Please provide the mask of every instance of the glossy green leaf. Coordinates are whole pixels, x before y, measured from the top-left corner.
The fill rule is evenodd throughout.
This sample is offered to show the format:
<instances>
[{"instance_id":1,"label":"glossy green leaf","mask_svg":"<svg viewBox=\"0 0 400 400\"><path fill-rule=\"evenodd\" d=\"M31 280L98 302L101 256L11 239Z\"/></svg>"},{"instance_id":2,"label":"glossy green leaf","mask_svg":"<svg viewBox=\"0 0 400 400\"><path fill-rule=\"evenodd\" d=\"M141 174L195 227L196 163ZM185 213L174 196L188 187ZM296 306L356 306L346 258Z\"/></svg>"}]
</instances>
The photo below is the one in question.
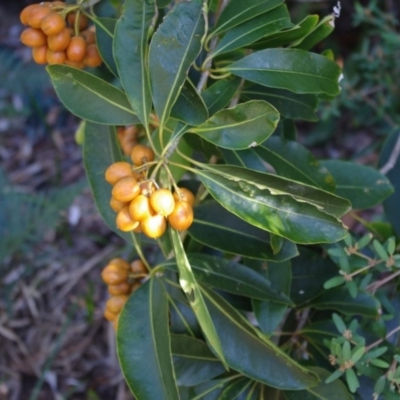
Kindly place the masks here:
<instances>
[{"instance_id":1,"label":"glossy green leaf","mask_svg":"<svg viewBox=\"0 0 400 400\"><path fill-rule=\"evenodd\" d=\"M202 7L204 6L198 1L182 2L176 5L167 15L153 36L150 46L149 53L149 68L152 94L155 109L160 121L160 129L164 126L170 114L173 105L178 97L180 90L186 79L188 70L201 50L202 40L205 30L205 21Z\"/></svg>"},{"instance_id":2,"label":"glossy green leaf","mask_svg":"<svg viewBox=\"0 0 400 400\"><path fill-rule=\"evenodd\" d=\"M169 5L172 1L173 0L156 0L157 7L159 8L163 8Z\"/></svg>"},{"instance_id":3,"label":"glossy green leaf","mask_svg":"<svg viewBox=\"0 0 400 400\"><path fill-rule=\"evenodd\" d=\"M172 240L177 264L179 271L179 282L189 301L206 338L212 348L219 357L221 361L225 363L225 358L223 354L220 338L217 333L204 299L194 275L183 246L179 233L170 227L169 232Z\"/></svg>"},{"instance_id":4,"label":"glossy green leaf","mask_svg":"<svg viewBox=\"0 0 400 400\"><path fill-rule=\"evenodd\" d=\"M171 334L171 343L175 372L178 386L194 386L212 379L224 373L225 369L221 362L215 356L204 341L185 335L181 335Z\"/></svg>"},{"instance_id":5,"label":"glossy green leaf","mask_svg":"<svg viewBox=\"0 0 400 400\"><path fill-rule=\"evenodd\" d=\"M184 387L180 387L180 395L182 400L218 400L223 391L232 380L234 378L230 377L229 378L216 380L212 380L208 382L205 382L190 388Z\"/></svg>"},{"instance_id":6,"label":"glossy green leaf","mask_svg":"<svg viewBox=\"0 0 400 400\"><path fill-rule=\"evenodd\" d=\"M268 12L253 18L229 30L225 35L218 43L215 49L211 53L209 57L213 58L219 55L224 54L239 48L245 47L262 38L286 28L289 28L293 26L290 20L290 16L285 5L281 5Z\"/></svg>"},{"instance_id":7,"label":"glossy green leaf","mask_svg":"<svg viewBox=\"0 0 400 400\"><path fill-rule=\"evenodd\" d=\"M108 227L122 237L129 240L129 235L117 229L115 220L116 214L109 205L112 187L106 182L104 177L106 169L115 162L123 160L115 129L104 125L99 125L91 123L86 123L85 128L83 146L83 161L86 173L95 203L99 213Z\"/></svg>"},{"instance_id":8,"label":"glossy green leaf","mask_svg":"<svg viewBox=\"0 0 400 400\"><path fill-rule=\"evenodd\" d=\"M241 78L232 76L231 77L224 79L219 80L212 85L204 91L201 95L208 109L209 115L213 115L227 106L235 95L241 83Z\"/></svg>"},{"instance_id":9,"label":"glossy green leaf","mask_svg":"<svg viewBox=\"0 0 400 400\"><path fill-rule=\"evenodd\" d=\"M315 376L306 369L298 364L275 345L267 339L262 340L257 334L253 326L234 308L225 300L220 296L212 291L202 286L201 288L208 308L216 329L219 335L225 339L221 341L222 348L228 365L244 375L273 387L290 390L298 390L317 385L318 381Z\"/></svg>"},{"instance_id":10,"label":"glossy green leaf","mask_svg":"<svg viewBox=\"0 0 400 400\"><path fill-rule=\"evenodd\" d=\"M337 95L339 92L339 80L341 71L337 64L323 56L298 49L281 49L279 48L262 50L251 54L225 68L226 70L249 81L254 82L267 87L285 89L289 90L296 93L325 93L331 95Z\"/></svg>"},{"instance_id":11,"label":"glossy green leaf","mask_svg":"<svg viewBox=\"0 0 400 400\"><path fill-rule=\"evenodd\" d=\"M220 16L216 25L210 36L215 36L249 20L259 15L267 12L282 4L284 0L271 0L267 1L263 0L248 0L245 2L242 0L231 0L224 9Z\"/></svg>"},{"instance_id":12,"label":"glossy green leaf","mask_svg":"<svg viewBox=\"0 0 400 400\"><path fill-rule=\"evenodd\" d=\"M290 298L278 289L273 287L270 281L256 272L242 264L229 260L204 254L186 254L194 275L197 280L205 285L235 294L256 299L269 301L286 304L291 304ZM160 265L163 267L177 271L178 269L175 259Z\"/></svg>"},{"instance_id":13,"label":"glossy green leaf","mask_svg":"<svg viewBox=\"0 0 400 400\"><path fill-rule=\"evenodd\" d=\"M208 111L206 106L190 80L186 80L174 105L171 111L171 117L181 121L189 125L200 125L208 119Z\"/></svg>"},{"instance_id":14,"label":"glossy green leaf","mask_svg":"<svg viewBox=\"0 0 400 400\"><path fill-rule=\"evenodd\" d=\"M224 166L208 167L207 171L197 171L198 176L214 198L231 212L251 224L268 231L298 243L336 242L345 236L346 231L340 221L335 218L344 214L349 208L348 202L327 192L276 176L233 166Z\"/></svg>"},{"instance_id":15,"label":"glossy green leaf","mask_svg":"<svg viewBox=\"0 0 400 400\"><path fill-rule=\"evenodd\" d=\"M100 55L104 62L108 68L114 75L114 76L118 77L118 72L116 64L114 59L113 52L113 44L115 29L117 21L116 19L103 17L97 17L94 21L96 25L96 41Z\"/></svg>"},{"instance_id":16,"label":"glossy green leaf","mask_svg":"<svg viewBox=\"0 0 400 400\"><path fill-rule=\"evenodd\" d=\"M271 35L266 38L262 39L256 43L251 46L254 49L259 50L276 47L285 46L298 43L309 33L313 30L318 23L319 19L319 15L308 15L301 21L297 25L290 29L280 32Z\"/></svg>"},{"instance_id":17,"label":"glossy green leaf","mask_svg":"<svg viewBox=\"0 0 400 400\"><path fill-rule=\"evenodd\" d=\"M255 146L261 143L269 137L276 128L279 118L279 114L275 108L268 103L263 101L254 100L246 103L239 104L234 107L219 111L203 124L190 131L199 135L204 139L220 147L230 149L242 149Z\"/></svg>"},{"instance_id":18,"label":"glossy green leaf","mask_svg":"<svg viewBox=\"0 0 400 400\"><path fill-rule=\"evenodd\" d=\"M351 162L339 160L325 160L320 163L328 169L333 176L336 183L336 194L351 201L353 208L358 209L363 209L370 208L382 202L393 193L394 190L387 177L383 175L377 170L371 167L366 166Z\"/></svg>"},{"instance_id":19,"label":"glossy green leaf","mask_svg":"<svg viewBox=\"0 0 400 400\"><path fill-rule=\"evenodd\" d=\"M265 301L253 300L252 303L254 312L260 328L265 334L272 334L281 322L287 310L287 306L269 301ZM265 263L264 276L271 282L272 286L278 288L289 297L290 293L290 288L292 279L291 262L288 261L279 263L271 262Z\"/></svg>"},{"instance_id":20,"label":"glossy green leaf","mask_svg":"<svg viewBox=\"0 0 400 400\"><path fill-rule=\"evenodd\" d=\"M114 55L120 78L121 83L125 90L132 107L143 125L147 126L152 104L148 71L148 64L147 60L148 48L148 35L154 19L156 10L154 0L127 0L124 4L122 14L116 26L114 44Z\"/></svg>"},{"instance_id":21,"label":"glossy green leaf","mask_svg":"<svg viewBox=\"0 0 400 400\"><path fill-rule=\"evenodd\" d=\"M223 392L219 398L219 400L235 400L240 396L241 396L245 395L247 391L251 388L251 385L255 383L249 379L245 378L240 378L235 380L226 387Z\"/></svg>"},{"instance_id":22,"label":"glossy green leaf","mask_svg":"<svg viewBox=\"0 0 400 400\"><path fill-rule=\"evenodd\" d=\"M187 300L185 296L184 299L174 297L173 295L169 295L170 309L169 307L170 315L170 329L171 333L178 334L184 334L189 335L193 337L201 335L201 330L194 313ZM167 289L171 289L171 285L167 285ZM177 289L176 286L172 288ZM181 294L181 291L178 292Z\"/></svg>"},{"instance_id":23,"label":"glossy green leaf","mask_svg":"<svg viewBox=\"0 0 400 400\"><path fill-rule=\"evenodd\" d=\"M318 102L317 96L310 94L297 94L287 90L279 89L266 88L260 85L251 85L241 91L241 97L246 100L263 100L268 102L276 108L283 117L293 119L299 119L309 121L317 121L318 118L315 112Z\"/></svg>"},{"instance_id":24,"label":"glossy green leaf","mask_svg":"<svg viewBox=\"0 0 400 400\"><path fill-rule=\"evenodd\" d=\"M173 369L170 338L168 326L168 304L165 290L161 281L153 277L136 290L134 294L130 296L120 316L117 334L117 353L125 379L135 398L144 400L165 399L179 399Z\"/></svg>"},{"instance_id":25,"label":"glossy green leaf","mask_svg":"<svg viewBox=\"0 0 400 400\"><path fill-rule=\"evenodd\" d=\"M79 70L75 68L64 65L51 65L46 68L50 75L53 85L58 96L67 109L77 116L88 121L100 124L111 125L127 125L140 123L137 117L133 112L126 96L122 91L101 79L87 72Z\"/></svg>"},{"instance_id":26,"label":"glossy green leaf","mask_svg":"<svg viewBox=\"0 0 400 400\"><path fill-rule=\"evenodd\" d=\"M194 210L194 222L188 231L190 236L199 242L216 249L229 253L238 254L246 257L267 260L284 261L292 258L298 255L297 249L294 243L289 241L285 240L279 253L275 255L271 248L270 243L270 234L267 232L247 223L242 219L229 212L218 203L214 201L208 201L196 206Z\"/></svg>"},{"instance_id":27,"label":"glossy green leaf","mask_svg":"<svg viewBox=\"0 0 400 400\"><path fill-rule=\"evenodd\" d=\"M304 391L285 391L284 394L286 400L299 400L297 399L306 400L353 400L353 396L349 393L345 385L340 380L336 380L328 384L325 383L326 378L331 374L324 369L319 367L310 367L310 369L318 375L321 381L317 386L308 389Z\"/></svg>"},{"instance_id":28,"label":"glossy green leaf","mask_svg":"<svg viewBox=\"0 0 400 400\"><path fill-rule=\"evenodd\" d=\"M338 287L326 291L312 302L312 307L321 310L335 310L344 314L351 315L360 315L371 318L375 318L379 317L380 302L374 296L367 292L359 290L356 297L353 298L345 287Z\"/></svg>"}]
</instances>

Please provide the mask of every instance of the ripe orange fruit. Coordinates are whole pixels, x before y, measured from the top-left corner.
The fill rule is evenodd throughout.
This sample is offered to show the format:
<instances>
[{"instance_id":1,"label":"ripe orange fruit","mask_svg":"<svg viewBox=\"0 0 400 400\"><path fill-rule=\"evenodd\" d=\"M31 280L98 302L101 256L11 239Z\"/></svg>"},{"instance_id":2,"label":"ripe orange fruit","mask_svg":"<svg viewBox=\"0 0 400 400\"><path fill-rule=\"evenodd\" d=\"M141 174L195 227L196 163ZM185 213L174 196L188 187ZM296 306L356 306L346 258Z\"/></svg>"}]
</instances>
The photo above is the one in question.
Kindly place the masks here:
<instances>
[{"instance_id":1,"label":"ripe orange fruit","mask_svg":"<svg viewBox=\"0 0 400 400\"><path fill-rule=\"evenodd\" d=\"M87 17L83 14L79 14L78 28L80 32L81 31L87 28L89 22ZM70 12L67 17L67 20L70 26L75 27L76 16L77 16L75 12Z\"/></svg>"},{"instance_id":2,"label":"ripe orange fruit","mask_svg":"<svg viewBox=\"0 0 400 400\"><path fill-rule=\"evenodd\" d=\"M28 14L27 19L28 25L32 27L37 29L41 28L41 24L43 19L49 15L52 11L50 7L46 5L42 5L38 4L36 7L32 8Z\"/></svg>"},{"instance_id":3,"label":"ripe orange fruit","mask_svg":"<svg viewBox=\"0 0 400 400\"><path fill-rule=\"evenodd\" d=\"M130 284L126 282L122 282L122 283L114 285L110 285L108 286L108 290L109 294L113 296L122 295L126 295L131 293L131 286Z\"/></svg>"},{"instance_id":4,"label":"ripe orange fruit","mask_svg":"<svg viewBox=\"0 0 400 400\"><path fill-rule=\"evenodd\" d=\"M31 10L32 10L39 5L37 4L27 5L21 12L20 15L20 20L23 25L28 25L28 16Z\"/></svg>"},{"instance_id":5,"label":"ripe orange fruit","mask_svg":"<svg viewBox=\"0 0 400 400\"><path fill-rule=\"evenodd\" d=\"M112 185L114 185L121 179L129 176L133 176L132 167L128 162L115 162L109 166L105 172L105 180Z\"/></svg>"},{"instance_id":6,"label":"ripe orange fruit","mask_svg":"<svg viewBox=\"0 0 400 400\"><path fill-rule=\"evenodd\" d=\"M73 67L77 69L83 69L85 68L85 64L82 62L76 62L66 59L65 64L71 67Z\"/></svg>"},{"instance_id":7,"label":"ripe orange fruit","mask_svg":"<svg viewBox=\"0 0 400 400\"><path fill-rule=\"evenodd\" d=\"M128 262L121 258L115 258L111 260L110 260L108 264L109 265L114 265L120 268L124 269L128 271L130 270L130 265Z\"/></svg>"},{"instance_id":8,"label":"ripe orange fruit","mask_svg":"<svg viewBox=\"0 0 400 400\"><path fill-rule=\"evenodd\" d=\"M192 206L194 205L195 201L195 197L193 193L189 190L185 188L179 188L179 193L174 191L173 196L176 201L184 201L188 203Z\"/></svg>"},{"instance_id":9,"label":"ripe orange fruit","mask_svg":"<svg viewBox=\"0 0 400 400\"><path fill-rule=\"evenodd\" d=\"M47 51L47 46L45 45L43 46L37 47L33 47L32 50L32 57L34 61L38 64L46 64L47 62L47 55L46 57Z\"/></svg>"},{"instance_id":10,"label":"ripe orange fruit","mask_svg":"<svg viewBox=\"0 0 400 400\"><path fill-rule=\"evenodd\" d=\"M33 28L27 28L21 33L20 38L21 42L25 45L29 47L39 47L47 44L47 38L46 36L41 30Z\"/></svg>"},{"instance_id":11,"label":"ripe orange fruit","mask_svg":"<svg viewBox=\"0 0 400 400\"><path fill-rule=\"evenodd\" d=\"M114 296L110 297L106 303L106 310L110 312L115 314L119 314L128 299L128 296L124 295L117 295L119 296Z\"/></svg>"},{"instance_id":12,"label":"ripe orange fruit","mask_svg":"<svg viewBox=\"0 0 400 400\"><path fill-rule=\"evenodd\" d=\"M110 206L115 212L118 212L123 208L128 206L129 208L130 203L128 202L121 202L112 197L111 196L110 203L109 202Z\"/></svg>"},{"instance_id":13,"label":"ripe orange fruit","mask_svg":"<svg viewBox=\"0 0 400 400\"><path fill-rule=\"evenodd\" d=\"M53 52L52 50L48 49L47 48L46 57L48 64L52 65L55 64L64 64L66 60L66 55L64 51L58 52Z\"/></svg>"},{"instance_id":14,"label":"ripe orange fruit","mask_svg":"<svg viewBox=\"0 0 400 400\"><path fill-rule=\"evenodd\" d=\"M150 147L138 144L133 147L131 154L131 158L134 164L138 166L140 166L147 162L150 162L154 160L154 152Z\"/></svg>"},{"instance_id":15,"label":"ripe orange fruit","mask_svg":"<svg viewBox=\"0 0 400 400\"><path fill-rule=\"evenodd\" d=\"M119 319L120 315L118 314L114 320L112 322L114 330L117 331L119 322Z\"/></svg>"},{"instance_id":16,"label":"ripe orange fruit","mask_svg":"<svg viewBox=\"0 0 400 400\"><path fill-rule=\"evenodd\" d=\"M165 232L167 224L166 223L166 218L161 215L157 214L157 215L152 216L147 219L140 224L143 233L150 238L154 238L154 239L159 237Z\"/></svg>"},{"instance_id":17,"label":"ripe orange fruit","mask_svg":"<svg viewBox=\"0 0 400 400\"><path fill-rule=\"evenodd\" d=\"M123 202L128 202L132 200L140 194L140 188L138 183L135 178L129 176L123 178L116 182L112 190L112 196L117 200Z\"/></svg>"},{"instance_id":18,"label":"ripe orange fruit","mask_svg":"<svg viewBox=\"0 0 400 400\"><path fill-rule=\"evenodd\" d=\"M66 28L56 35L52 35L48 36L47 41L48 47L53 51L64 51L68 46L70 42L71 36L69 29Z\"/></svg>"},{"instance_id":19,"label":"ripe orange fruit","mask_svg":"<svg viewBox=\"0 0 400 400\"><path fill-rule=\"evenodd\" d=\"M55 7L65 7L65 2L63 1L54 1L50 3L50 7L54 8Z\"/></svg>"},{"instance_id":20,"label":"ripe orange fruit","mask_svg":"<svg viewBox=\"0 0 400 400\"><path fill-rule=\"evenodd\" d=\"M131 272L134 274L147 274L148 272L146 267L142 260L138 259L136 260L134 260L130 265L131 268Z\"/></svg>"},{"instance_id":21,"label":"ripe orange fruit","mask_svg":"<svg viewBox=\"0 0 400 400\"><path fill-rule=\"evenodd\" d=\"M117 228L125 232L128 232L134 230L139 224L139 222L132 219L129 213L129 207L124 207L123 209L119 211L116 218L116 222Z\"/></svg>"},{"instance_id":22,"label":"ripe orange fruit","mask_svg":"<svg viewBox=\"0 0 400 400\"><path fill-rule=\"evenodd\" d=\"M153 209L155 213L159 214L163 216L167 216L173 212L175 205L175 200L170 190L168 189L162 188L153 192L150 197L150 204Z\"/></svg>"},{"instance_id":23,"label":"ripe orange fruit","mask_svg":"<svg viewBox=\"0 0 400 400\"><path fill-rule=\"evenodd\" d=\"M103 314L104 318L111 322L114 321L118 314L113 313L106 309Z\"/></svg>"},{"instance_id":24,"label":"ripe orange fruit","mask_svg":"<svg viewBox=\"0 0 400 400\"><path fill-rule=\"evenodd\" d=\"M61 15L55 12L52 12L43 19L40 26L42 30L45 34L49 36L58 34L63 30L65 29L66 25L65 21Z\"/></svg>"},{"instance_id":25,"label":"ripe orange fruit","mask_svg":"<svg viewBox=\"0 0 400 400\"><path fill-rule=\"evenodd\" d=\"M81 32L80 33L80 34L85 40L88 46L90 44L94 44L96 43L96 39L95 32L94 32L91 30L85 30Z\"/></svg>"},{"instance_id":26,"label":"ripe orange fruit","mask_svg":"<svg viewBox=\"0 0 400 400\"><path fill-rule=\"evenodd\" d=\"M99 66L102 64L102 60L98 51L97 45L95 44L89 44L87 47L85 57L83 61L86 66L94 68Z\"/></svg>"},{"instance_id":27,"label":"ripe orange fruit","mask_svg":"<svg viewBox=\"0 0 400 400\"><path fill-rule=\"evenodd\" d=\"M72 37L69 45L66 51L68 60L80 63L84 60L86 54L86 50L87 46L84 38L80 36L76 36Z\"/></svg>"},{"instance_id":28,"label":"ripe orange fruit","mask_svg":"<svg viewBox=\"0 0 400 400\"><path fill-rule=\"evenodd\" d=\"M133 220L135 220L141 222L148 218L154 214L154 212L151 207L150 204L149 198L143 195L144 194L139 194L136 198L132 200L129 206L129 212Z\"/></svg>"},{"instance_id":29,"label":"ripe orange fruit","mask_svg":"<svg viewBox=\"0 0 400 400\"><path fill-rule=\"evenodd\" d=\"M191 205L187 202L183 201L178 201L175 206L174 210L168 217L168 222L170 223L171 227L177 230L182 231L188 229L191 225L193 221L193 209Z\"/></svg>"},{"instance_id":30,"label":"ripe orange fruit","mask_svg":"<svg viewBox=\"0 0 400 400\"><path fill-rule=\"evenodd\" d=\"M128 272L126 269L122 268L119 266L111 264L108 264L103 270L101 274L103 281L108 285L117 285L126 282L128 278Z\"/></svg>"}]
</instances>

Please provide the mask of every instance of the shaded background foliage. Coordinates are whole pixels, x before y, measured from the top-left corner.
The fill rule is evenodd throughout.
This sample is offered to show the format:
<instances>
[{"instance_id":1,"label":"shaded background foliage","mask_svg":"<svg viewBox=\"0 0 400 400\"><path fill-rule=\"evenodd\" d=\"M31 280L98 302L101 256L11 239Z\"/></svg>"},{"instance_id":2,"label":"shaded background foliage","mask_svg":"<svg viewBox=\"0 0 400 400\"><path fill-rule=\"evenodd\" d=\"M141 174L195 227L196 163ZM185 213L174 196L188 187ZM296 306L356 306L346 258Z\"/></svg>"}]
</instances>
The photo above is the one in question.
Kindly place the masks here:
<instances>
[{"instance_id":1,"label":"shaded background foliage","mask_svg":"<svg viewBox=\"0 0 400 400\"><path fill-rule=\"evenodd\" d=\"M78 121L60 106L45 70L30 61L29 50L21 47L18 39L21 28L18 22L18 13L30 2L3 1L0 6L0 163L0 312L0 398L9 399L43 398L102 399L130 399L115 358L113 333L101 315L107 295L105 287L100 281L99 272L107 259L116 254L130 255L122 241L106 228L96 214L83 173L80 147L75 143L74 134ZM320 104L317 123L299 123L297 127L301 143L310 147L318 157L352 159L367 165L377 165L379 152L384 147L388 155L397 139L399 120L399 68L400 37L398 25L400 10L396 1L343 1L341 17L337 20L335 32L318 47L318 52L330 47L345 66L341 93L335 100ZM335 3L328 1L307 2L289 1L288 6L295 21L312 12L325 15L331 12ZM385 204L389 220L400 235L399 198L395 194ZM379 207L359 215L363 218L384 223L383 210ZM120 3L103 1L101 14L109 17ZM363 228L356 220L348 220L347 224L360 232ZM399 176L388 173L394 187L399 187ZM108 74L104 68L98 74Z\"/></svg>"}]
</instances>

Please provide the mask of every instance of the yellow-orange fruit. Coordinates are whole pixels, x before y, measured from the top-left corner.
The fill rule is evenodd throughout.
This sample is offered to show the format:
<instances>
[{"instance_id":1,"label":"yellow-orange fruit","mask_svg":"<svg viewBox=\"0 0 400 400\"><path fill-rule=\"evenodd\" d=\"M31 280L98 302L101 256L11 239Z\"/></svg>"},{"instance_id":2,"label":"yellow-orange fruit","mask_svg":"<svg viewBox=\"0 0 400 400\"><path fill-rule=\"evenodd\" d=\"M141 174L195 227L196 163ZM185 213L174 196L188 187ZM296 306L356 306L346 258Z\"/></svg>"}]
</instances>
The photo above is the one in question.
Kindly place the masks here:
<instances>
[{"instance_id":1,"label":"yellow-orange fruit","mask_svg":"<svg viewBox=\"0 0 400 400\"><path fill-rule=\"evenodd\" d=\"M84 38L80 36L75 36L71 38L69 45L66 51L68 60L80 63L84 60L86 53L87 46Z\"/></svg>"},{"instance_id":2,"label":"yellow-orange fruit","mask_svg":"<svg viewBox=\"0 0 400 400\"><path fill-rule=\"evenodd\" d=\"M146 196L149 196L156 190L154 184L151 180L147 180L139 183L140 187L141 193Z\"/></svg>"},{"instance_id":3,"label":"yellow-orange fruit","mask_svg":"<svg viewBox=\"0 0 400 400\"><path fill-rule=\"evenodd\" d=\"M102 60L98 51L97 45L95 44L89 44L86 50L86 54L83 61L86 66L94 68L99 66L102 64Z\"/></svg>"},{"instance_id":4,"label":"yellow-orange fruit","mask_svg":"<svg viewBox=\"0 0 400 400\"><path fill-rule=\"evenodd\" d=\"M37 47L42 46L47 44L47 38L46 36L41 30L33 28L27 28L21 33L20 38L21 42L25 45L29 47Z\"/></svg>"},{"instance_id":5,"label":"yellow-orange fruit","mask_svg":"<svg viewBox=\"0 0 400 400\"><path fill-rule=\"evenodd\" d=\"M66 59L65 64L69 66L73 67L77 69L83 69L85 68L85 64L82 62L76 62Z\"/></svg>"},{"instance_id":6,"label":"yellow-orange fruit","mask_svg":"<svg viewBox=\"0 0 400 400\"><path fill-rule=\"evenodd\" d=\"M94 44L96 43L96 39L95 32L91 30L85 30L81 32L80 33L80 34L85 40L87 44L87 45Z\"/></svg>"},{"instance_id":7,"label":"yellow-orange fruit","mask_svg":"<svg viewBox=\"0 0 400 400\"><path fill-rule=\"evenodd\" d=\"M27 5L21 12L20 15L20 20L23 25L28 25L28 16L31 10L32 11L36 6L37 8L38 4Z\"/></svg>"},{"instance_id":8,"label":"yellow-orange fruit","mask_svg":"<svg viewBox=\"0 0 400 400\"><path fill-rule=\"evenodd\" d=\"M64 1L54 1L50 3L50 7L54 8L55 7L65 7L65 5L66 5Z\"/></svg>"},{"instance_id":9,"label":"yellow-orange fruit","mask_svg":"<svg viewBox=\"0 0 400 400\"><path fill-rule=\"evenodd\" d=\"M122 208L127 207L129 207L130 203L128 202L121 202L112 197L111 196L110 202L110 206L115 212L119 212Z\"/></svg>"},{"instance_id":10,"label":"yellow-orange fruit","mask_svg":"<svg viewBox=\"0 0 400 400\"><path fill-rule=\"evenodd\" d=\"M47 41L48 47L53 51L64 51L68 46L70 42L71 36L69 29L66 28L56 35L54 35L48 36Z\"/></svg>"},{"instance_id":11,"label":"yellow-orange fruit","mask_svg":"<svg viewBox=\"0 0 400 400\"><path fill-rule=\"evenodd\" d=\"M126 269L122 268L119 266L111 264L108 264L103 270L101 274L103 281L108 285L117 285L126 282L128 278L128 272Z\"/></svg>"},{"instance_id":12,"label":"yellow-orange fruit","mask_svg":"<svg viewBox=\"0 0 400 400\"><path fill-rule=\"evenodd\" d=\"M133 147L131 154L131 158L134 164L138 166L140 166L147 162L150 162L154 160L154 152L150 147L139 144L138 144Z\"/></svg>"},{"instance_id":13,"label":"yellow-orange fruit","mask_svg":"<svg viewBox=\"0 0 400 400\"><path fill-rule=\"evenodd\" d=\"M123 202L129 202L140 194L140 188L138 183L136 179L128 176L121 179L116 182L112 190L112 196L117 200Z\"/></svg>"},{"instance_id":14,"label":"yellow-orange fruit","mask_svg":"<svg viewBox=\"0 0 400 400\"><path fill-rule=\"evenodd\" d=\"M52 11L50 7L46 5L42 5L38 4L37 6L31 9L28 15L27 19L28 25L34 28L40 29L41 27L42 20L49 15Z\"/></svg>"},{"instance_id":15,"label":"yellow-orange fruit","mask_svg":"<svg viewBox=\"0 0 400 400\"><path fill-rule=\"evenodd\" d=\"M173 212L168 216L168 222L170 223L171 227L177 230L182 231L188 229L191 225L193 221L193 209L191 205L187 202L183 201L178 201L175 205Z\"/></svg>"},{"instance_id":16,"label":"yellow-orange fruit","mask_svg":"<svg viewBox=\"0 0 400 400\"><path fill-rule=\"evenodd\" d=\"M80 32L81 31L87 28L88 24L88 18L83 14L79 14L78 28ZM75 25L77 14L74 12L70 12L67 17L68 23L71 25L69 26L75 27Z\"/></svg>"},{"instance_id":17,"label":"yellow-orange fruit","mask_svg":"<svg viewBox=\"0 0 400 400\"><path fill-rule=\"evenodd\" d=\"M64 30L66 26L65 21L61 15L55 12L52 12L42 20L40 27L45 34L49 36L58 34L63 30Z\"/></svg>"},{"instance_id":18,"label":"yellow-orange fruit","mask_svg":"<svg viewBox=\"0 0 400 400\"><path fill-rule=\"evenodd\" d=\"M105 318L106 319L111 322L114 321L118 314L113 313L106 309L106 311L105 309L103 315Z\"/></svg>"},{"instance_id":19,"label":"yellow-orange fruit","mask_svg":"<svg viewBox=\"0 0 400 400\"><path fill-rule=\"evenodd\" d=\"M122 295L126 295L131 293L131 285L127 282L122 282L122 283L114 285L110 285L108 286L108 290L109 294L113 296Z\"/></svg>"},{"instance_id":20,"label":"yellow-orange fruit","mask_svg":"<svg viewBox=\"0 0 400 400\"><path fill-rule=\"evenodd\" d=\"M195 201L195 197L193 193L189 190L185 188L179 188L179 193L174 191L173 196L176 201L184 201L188 203L192 206L194 205Z\"/></svg>"},{"instance_id":21,"label":"yellow-orange fruit","mask_svg":"<svg viewBox=\"0 0 400 400\"><path fill-rule=\"evenodd\" d=\"M166 223L166 218L161 215L157 214L157 215L152 216L147 219L140 224L143 233L150 238L154 238L155 239L161 236L165 232L167 224Z\"/></svg>"},{"instance_id":22,"label":"yellow-orange fruit","mask_svg":"<svg viewBox=\"0 0 400 400\"><path fill-rule=\"evenodd\" d=\"M120 314L118 314L114 320L112 322L114 330L117 331L119 323Z\"/></svg>"},{"instance_id":23,"label":"yellow-orange fruit","mask_svg":"<svg viewBox=\"0 0 400 400\"><path fill-rule=\"evenodd\" d=\"M130 265L128 262L121 258L112 258L108 263L108 265L114 265L120 268L122 268L128 271L130 271Z\"/></svg>"},{"instance_id":24,"label":"yellow-orange fruit","mask_svg":"<svg viewBox=\"0 0 400 400\"><path fill-rule=\"evenodd\" d=\"M48 64L52 65L55 64L64 64L66 60L66 55L64 51L56 52L54 52L47 48L46 57Z\"/></svg>"},{"instance_id":25,"label":"yellow-orange fruit","mask_svg":"<svg viewBox=\"0 0 400 400\"><path fill-rule=\"evenodd\" d=\"M144 194L139 194L136 198L132 200L129 206L129 212L133 220L135 220L141 222L148 218L149 217L154 214L154 212L151 207L150 204L149 198L143 195Z\"/></svg>"},{"instance_id":26,"label":"yellow-orange fruit","mask_svg":"<svg viewBox=\"0 0 400 400\"><path fill-rule=\"evenodd\" d=\"M129 213L129 209L130 208L126 207L124 208L118 212L116 219L116 224L118 228L119 229L125 232L128 232L134 230L139 224L139 222L132 219Z\"/></svg>"},{"instance_id":27,"label":"yellow-orange fruit","mask_svg":"<svg viewBox=\"0 0 400 400\"><path fill-rule=\"evenodd\" d=\"M150 197L150 204L155 213L165 216L171 214L174 209L175 205L175 200L170 190L168 189L162 188L153 192Z\"/></svg>"},{"instance_id":28,"label":"yellow-orange fruit","mask_svg":"<svg viewBox=\"0 0 400 400\"><path fill-rule=\"evenodd\" d=\"M128 299L128 296L124 295L119 295L117 296L113 296L108 299L106 303L106 309L110 312L115 314L119 314Z\"/></svg>"},{"instance_id":29,"label":"yellow-orange fruit","mask_svg":"<svg viewBox=\"0 0 400 400\"><path fill-rule=\"evenodd\" d=\"M112 185L114 185L121 179L129 176L133 176L132 167L128 162L124 162L120 161L122 162L116 162L110 165L105 172L105 180Z\"/></svg>"},{"instance_id":30,"label":"yellow-orange fruit","mask_svg":"<svg viewBox=\"0 0 400 400\"><path fill-rule=\"evenodd\" d=\"M47 46L45 45L43 46L37 47L33 47L32 50L32 57L34 61L38 64L46 64L47 62Z\"/></svg>"},{"instance_id":31,"label":"yellow-orange fruit","mask_svg":"<svg viewBox=\"0 0 400 400\"><path fill-rule=\"evenodd\" d=\"M131 272L134 274L147 274L148 272L146 267L142 260L138 259L136 260L134 260L130 265Z\"/></svg>"}]
</instances>

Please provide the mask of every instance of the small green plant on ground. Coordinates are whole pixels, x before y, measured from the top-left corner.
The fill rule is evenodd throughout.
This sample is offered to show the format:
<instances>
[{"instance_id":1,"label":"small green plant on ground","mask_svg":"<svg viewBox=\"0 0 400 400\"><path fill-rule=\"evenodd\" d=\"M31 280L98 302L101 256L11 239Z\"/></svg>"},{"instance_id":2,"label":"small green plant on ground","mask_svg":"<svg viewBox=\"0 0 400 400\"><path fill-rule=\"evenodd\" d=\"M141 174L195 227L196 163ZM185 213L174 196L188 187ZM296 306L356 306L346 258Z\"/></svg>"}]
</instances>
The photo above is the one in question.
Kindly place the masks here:
<instances>
[{"instance_id":1,"label":"small green plant on ground","mask_svg":"<svg viewBox=\"0 0 400 400\"><path fill-rule=\"evenodd\" d=\"M106 224L131 244L137 258L131 263L121 259L112 259L101 273L111 295L104 316L115 324L119 360L127 383L137 399L325 399L398 398L399 379L397 334L399 326L397 285L400 265L396 238L387 224L365 224L372 234L359 238L349 232L340 219L353 208L362 210L376 206L390 196L394 190L387 178L374 168L339 160L319 161L295 139L293 120L316 121L318 101L339 95L341 71L329 50L320 55L309 50L332 32L340 7L323 19L311 14L295 25L283 0L215 1L127 0L115 19L94 14L94 2L79 1L77 5L52 4L40 12L64 16L75 13L74 37L79 36L81 15L94 23L98 52L113 77L107 81L68 62L69 52L47 68L58 96L70 111L84 120L76 136L83 145L84 163L96 204ZM25 22L40 33L44 26L33 27L28 14Z\"/></svg>"}]
</instances>

